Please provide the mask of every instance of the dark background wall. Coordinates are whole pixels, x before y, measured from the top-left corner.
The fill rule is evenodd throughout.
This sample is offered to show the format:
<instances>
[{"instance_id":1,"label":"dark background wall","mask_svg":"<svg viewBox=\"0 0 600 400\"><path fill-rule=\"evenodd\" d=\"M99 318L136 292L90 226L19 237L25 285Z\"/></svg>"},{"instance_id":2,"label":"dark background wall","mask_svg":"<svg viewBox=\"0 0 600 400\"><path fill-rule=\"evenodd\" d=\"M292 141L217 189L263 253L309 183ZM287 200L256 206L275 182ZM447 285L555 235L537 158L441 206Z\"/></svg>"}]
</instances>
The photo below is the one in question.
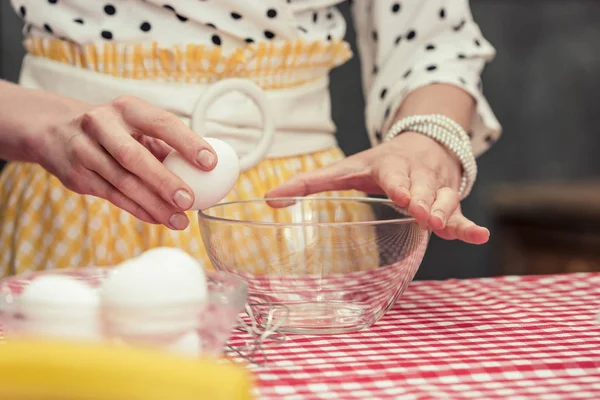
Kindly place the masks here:
<instances>
[{"instance_id":1,"label":"dark background wall","mask_svg":"<svg viewBox=\"0 0 600 400\"><path fill-rule=\"evenodd\" d=\"M465 213L481 223L490 224L488 198L491 188L502 182L564 182L600 177L600 113L597 98L600 93L600 2L589 0L471 0L473 15L486 36L498 50L498 57L486 70L483 77L484 91L504 128L504 135L494 147L480 159L480 174L474 191L464 203ZM361 88L347 82L360 82L359 64L356 58L333 72L332 81L334 119L339 127L339 142L348 155L364 149L368 146L363 119L363 102ZM473 246L433 239L418 276L424 278L487 276L495 273L491 252L495 233L492 225L492 242L484 246ZM0 0L0 77L16 81L23 52L20 33L20 23L10 8L9 2ZM347 39L354 43L354 34L350 25ZM348 17L348 7L345 3L341 8Z\"/></svg>"}]
</instances>

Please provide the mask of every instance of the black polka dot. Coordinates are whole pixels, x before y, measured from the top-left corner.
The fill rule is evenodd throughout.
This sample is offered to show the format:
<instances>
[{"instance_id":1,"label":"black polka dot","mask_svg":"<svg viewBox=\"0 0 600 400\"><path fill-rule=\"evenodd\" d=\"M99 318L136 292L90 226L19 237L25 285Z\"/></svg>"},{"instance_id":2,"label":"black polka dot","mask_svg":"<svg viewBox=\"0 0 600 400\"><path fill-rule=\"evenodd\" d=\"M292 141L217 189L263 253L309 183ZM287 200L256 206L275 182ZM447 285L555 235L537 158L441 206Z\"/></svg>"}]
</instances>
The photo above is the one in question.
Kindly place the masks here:
<instances>
[{"instance_id":1,"label":"black polka dot","mask_svg":"<svg viewBox=\"0 0 600 400\"><path fill-rule=\"evenodd\" d=\"M477 47L481 46L481 41L480 43L479 39L475 39L474 42L474 43Z\"/></svg>"},{"instance_id":2,"label":"black polka dot","mask_svg":"<svg viewBox=\"0 0 600 400\"><path fill-rule=\"evenodd\" d=\"M376 139L379 141L383 140L382 139L382 135L380 131L376 131L375 134Z\"/></svg>"},{"instance_id":3,"label":"black polka dot","mask_svg":"<svg viewBox=\"0 0 600 400\"><path fill-rule=\"evenodd\" d=\"M405 78L405 79L409 77L411 75L412 71L413 70L409 69L403 74L403 78Z\"/></svg>"},{"instance_id":4,"label":"black polka dot","mask_svg":"<svg viewBox=\"0 0 600 400\"><path fill-rule=\"evenodd\" d=\"M493 136L489 135L487 135L484 140L485 140L485 141L488 145L492 145L494 143L494 139Z\"/></svg>"},{"instance_id":5,"label":"black polka dot","mask_svg":"<svg viewBox=\"0 0 600 400\"><path fill-rule=\"evenodd\" d=\"M112 32L104 30L101 33L102 38L109 40L111 40L113 39L113 35Z\"/></svg>"},{"instance_id":6,"label":"black polka dot","mask_svg":"<svg viewBox=\"0 0 600 400\"><path fill-rule=\"evenodd\" d=\"M386 119L386 121L389 117L391 112L391 108L388 106L385 111L384 114L384 119Z\"/></svg>"},{"instance_id":7,"label":"black polka dot","mask_svg":"<svg viewBox=\"0 0 600 400\"><path fill-rule=\"evenodd\" d=\"M396 44L394 45L399 45L401 43L402 37L400 34L399 36L397 36L394 43Z\"/></svg>"},{"instance_id":8,"label":"black polka dot","mask_svg":"<svg viewBox=\"0 0 600 400\"><path fill-rule=\"evenodd\" d=\"M442 20L443 19L446 17L446 12L444 8L441 8L439 11L439 16Z\"/></svg>"},{"instance_id":9,"label":"black polka dot","mask_svg":"<svg viewBox=\"0 0 600 400\"><path fill-rule=\"evenodd\" d=\"M332 39L332 37L329 33L326 38L328 40L326 41L331 41Z\"/></svg>"},{"instance_id":10,"label":"black polka dot","mask_svg":"<svg viewBox=\"0 0 600 400\"><path fill-rule=\"evenodd\" d=\"M163 5L163 8L167 9L174 12L175 11L174 7L168 4L164 4L166 5Z\"/></svg>"},{"instance_id":11,"label":"black polka dot","mask_svg":"<svg viewBox=\"0 0 600 400\"><path fill-rule=\"evenodd\" d=\"M466 57L466 55L461 53L460 53L457 55L458 59L465 59Z\"/></svg>"},{"instance_id":12,"label":"black polka dot","mask_svg":"<svg viewBox=\"0 0 600 400\"><path fill-rule=\"evenodd\" d=\"M249 44L254 43L254 39L250 38L246 38L245 41L245 42Z\"/></svg>"},{"instance_id":13,"label":"black polka dot","mask_svg":"<svg viewBox=\"0 0 600 400\"><path fill-rule=\"evenodd\" d=\"M19 9L19 12L22 18L25 18L26 14L26 8L23 6L22 5Z\"/></svg>"},{"instance_id":14,"label":"black polka dot","mask_svg":"<svg viewBox=\"0 0 600 400\"><path fill-rule=\"evenodd\" d=\"M429 44L426 46L426 50L429 51L435 50L435 45L431 44Z\"/></svg>"},{"instance_id":15,"label":"black polka dot","mask_svg":"<svg viewBox=\"0 0 600 400\"><path fill-rule=\"evenodd\" d=\"M461 84L465 85L467 84L466 80L462 77L459 77L458 79Z\"/></svg>"},{"instance_id":16,"label":"black polka dot","mask_svg":"<svg viewBox=\"0 0 600 400\"><path fill-rule=\"evenodd\" d=\"M47 24L44 24L43 26L45 31L51 34L53 33L53 31L51 27Z\"/></svg>"},{"instance_id":17,"label":"black polka dot","mask_svg":"<svg viewBox=\"0 0 600 400\"><path fill-rule=\"evenodd\" d=\"M151 29L151 24L148 22L143 22L140 26L140 30L142 30L144 32L149 32Z\"/></svg>"},{"instance_id":18,"label":"black polka dot","mask_svg":"<svg viewBox=\"0 0 600 400\"><path fill-rule=\"evenodd\" d=\"M378 66L376 65L374 65L373 68L372 72L373 74L377 74L379 70Z\"/></svg>"},{"instance_id":19,"label":"black polka dot","mask_svg":"<svg viewBox=\"0 0 600 400\"><path fill-rule=\"evenodd\" d=\"M434 71L438 68L437 67L436 65L430 65L426 67L426 70L429 71Z\"/></svg>"},{"instance_id":20,"label":"black polka dot","mask_svg":"<svg viewBox=\"0 0 600 400\"><path fill-rule=\"evenodd\" d=\"M47 1L51 4L57 4L58 2L58 0L49 0Z\"/></svg>"},{"instance_id":21,"label":"black polka dot","mask_svg":"<svg viewBox=\"0 0 600 400\"><path fill-rule=\"evenodd\" d=\"M468 131L467 134L470 139L472 139L473 135L472 131Z\"/></svg>"},{"instance_id":22,"label":"black polka dot","mask_svg":"<svg viewBox=\"0 0 600 400\"><path fill-rule=\"evenodd\" d=\"M328 12L327 15L327 19L329 19L329 20L333 19L334 16L332 12Z\"/></svg>"},{"instance_id":23,"label":"black polka dot","mask_svg":"<svg viewBox=\"0 0 600 400\"><path fill-rule=\"evenodd\" d=\"M217 35L216 34L212 36L211 39L213 43L214 44L218 46L222 45L221 44L221 38Z\"/></svg>"},{"instance_id":24,"label":"black polka dot","mask_svg":"<svg viewBox=\"0 0 600 400\"><path fill-rule=\"evenodd\" d=\"M297 29L304 33L308 33L307 29L301 26L298 26Z\"/></svg>"},{"instance_id":25,"label":"black polka dot","mask_svg":"<svg viewBox=\"0 0 600 400\"><path fill-rule=\"evenodd\" d=\"M238 20L242 18L242 15L236 12L231 12L231 17L236 20Z\"/></svg>"},{"instance_id":26,"label":"black polka dot","mask_svg":"<svg viewBox=\"0 0 600 400\"><path fill-rule=\"evenodd\" d=\"M178 14L176 14L176 16L181 22L185 22L188 21L188 18L182 15Z\"/></svg>"},{"instance_id":27,"label":"black polka dot","mask_svg":"<svg viewBox=\"0 0 600 400\"><path fill-rule=\"evenodd\" d=\"M400 11L401 7L400 3L397 2L392 5L391 10L394 13L396 13Z\"/></svg>"},{"instance_id":28,"label":"black polka dot","mask_svg":"<svg viewBox=\"0 0 600 400\"><path fill-rule=\"evenodd\" d=\"M211 23L208 23L205 25L213 29L216 29L216 26L215 25Z\"/></svg>"},{"instance_id":29,"label":"black polka dot","mask_svg":"<svg viewBox=\"0 0 600 400\"><path fill-rule=\"evenodd\" d=\"M267 39L272 39L276 36L275 35L273 32L266 30L268 31L264 31L264 34Z\"/></svg>"},{"instance_id":30,"label":"black polka dot","mask_svg":"<svg viewBox=\"0 0 600 400\"><path fill-rule=\"evenodd\" d=\"M383 88L380 93L380 99L384 99L387 93L387 88Z\"/></svg>"},{"instance_id":31,"label":"black polka dot","mask_svg":"<svg viewBox=\"0 0 600 400\"><path fill-rule=\"evenodd\" d=\"M267 14L266 14L268 18L275 18L277 15L277 11L274 9L269 9L268 11L267 9Z\"/></svg>"},{"instance_id":32,"label":"black polka dot","mask_svg":"<svg viewBox=\"0 0 600 400\"><path fill-rule=\"evenodd\" d=\"M116 14L116 9L113 5L109 4L108 4L104 6L104 11L107 15L111 15L111 16Z\"/></svg>"},{"instance_id":33,"label":"black polka dot","mask_svg":"<svg viewBox=\"0 0 600 400\"><path fill-rule=\"evenodd\" d=\"M317 12L313 12L313 14L312 18L314 23L317 23L318 19L318 14Z\"/></svg>"},{"instance_id":34,"label":"black polka dot","mask_svg":"<svg viewBox=\"0 0 600 400\"><path fill-rule=\"evenodd\" d=\"M413 30L411 30L407 33L406 38L409 40L413 40L416 36L416 32Z\"/></svg>"},{"instance_id":35,"label":"black polka dot","mask_svg":"<svg viewBox=\"0 0 600 400\"><path fill-rule=\"evenodd\" d=\"M456 32L460 31L464 26L465 26L466 22L465 20L461 20L461 22L453 27L452 29Z\"/></svg>"},{"instance_id":36,"label":"black polka dot","mask_svg":"<svg viewBox=\"0 0 600 400\"><path fill-rule=\"evenodd\" d=\"M79 24L83 25L84 24L84 20L81 18L77 18L73 20L73 22Z\"/></svg>"},{"instance_id":37,"label":"black polka dot","mask_svg":"<svg viewBox=\"0 0 600 400\"><path fill-rule=\"evenodd\" d=\"M377 31L373 31L372 34L372 39L375 41L379 40L378 39L378 35Z\"/></svg>"}]
</instances>

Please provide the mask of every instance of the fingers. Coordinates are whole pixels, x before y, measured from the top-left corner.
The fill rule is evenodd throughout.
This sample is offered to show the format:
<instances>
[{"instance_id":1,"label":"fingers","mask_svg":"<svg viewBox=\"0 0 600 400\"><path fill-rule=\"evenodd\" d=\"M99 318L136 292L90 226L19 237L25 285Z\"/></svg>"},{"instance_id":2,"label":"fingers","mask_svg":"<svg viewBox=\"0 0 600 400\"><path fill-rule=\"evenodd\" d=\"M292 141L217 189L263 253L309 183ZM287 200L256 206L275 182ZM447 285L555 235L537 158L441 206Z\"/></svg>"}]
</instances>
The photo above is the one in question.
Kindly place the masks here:
<instances>
[{"instance_id":1,"label":"fingers","mask_svg":"<svg viewBox=\"0 0 600 400\"><path fill-rule=\"evenodd\" d=\"M94 144L79 141L78 145L83 147L79 158L87 165L128 196L140 197L147 196L145 203L152 202L154 207L159 207L159 202L155 199L156 195L149 196L150 191L139 188L146 187L151 189L173 207L183 211L189 209L194 201L193 191L183 181L169 170L141 144L131 136L127 126L115 115L102 108L85 115L82 119L82 129L92 138L98 142L112 157L102 157L97 160L93 159L98 152L92 155L86 153ZM165 207L161 205L159 209L153 210L146 208L158 221L164 222ZM131 173L125 175L125 170ZM80 135L85 139L87 135ZM76 146L73 151L78 151Z\"/></svg>"},{"instance_id":2,"label":"fingers","mask_svg":"<svg viewBox=\"0 0 600 400\"><path fill-rule=\"evenodd\" d=\"M272 190L264 196L268 198L277 197L300 197L322 192L338 190L348 190L353 189L367 191L377 186L372 183L365 184L370 181L368 171L362 165L351 158L349 158L320 169L308 172L304 172L296 175L282 185Z\"/></svg>"},{"instance_id":3,"label":"fingers","mask_svg":"<svg viewBox=\"0 0 600 400\"><path fill-rule=\"evenodd\" d=\"M381 167L377 169L374 177L379 185L391 200L400 207L408 207L411 201L411 181L409 175L409 168L408 163L403 163L400 159L393 163L382 163Z\"/></svg>"},{"instance_id":4,"label":"fingers","mask_svg":"<svg viewBox=\"0 0 600 400\"><path fill-rule=\"evenodd\" d=\"M435 200L437 190L440 188L441 184L433 172L426 169L415 169L411 171L411 198L408 210L411 215L421 224L425 227L430 217L431 208Z\"/></svg>"},{"instance_id":5,"label":"fingers","mask_svg":"<svg viewBox=\"0 0 600 400\"><path fill-rule=\"evenodd\" d=\"M176 150L191 163L197 165L204 170L212 170L217 162L217 157L212 147L197 134L192 131L178 118L174 115L166 111L151 105L139 99L132 97L122 97L117 99L113 102L114 106L119 110L125 123L132 128L144 134L161 140Z\"/></svg>"},{"instance_id":6,"label":"fingers","mask_svg":"<svg viewBox=\"0 0 600 400\"><path fill-rule=\"evenodd\" d=\"M458 239L465 242L475 244L482 244L488 241L490 233L487 229L477 225L462 215L460 207L460 199L456 190L444 185L433 171L420 167L411 169L407 166L403 166L396 163L381 163L376 178L379 184L391 200L400 206L404 207L408 204L408 212L420 225L424 229L430 229L443 239L452 240Z\"/></svg>"},{"instance_id":7,"label":"fingers","mask_svg":"<svg viewBox=\"0 0 600 400\"><path fill-rule=\"evenodd\" d=\"M123 194L100 176L92 171L89 171L87 178L90 184L89 194L106 199L107 200L117 207L129 213L135 217L145 222L153 224L158 223L144 208Z\"/></svg>"},{"instance_id":8,"label":"fingers","mask_svg":"<svg viewBox=\"0 0 600 400\"><path fill-rule=\"evenodd\" d=\"M489 240L490 234L489 230L476 224L464 216L459 208L457 208L449 219L447 224L442 230L434 230L434 233L440 237L447 240L453 240L457 239L472 244L481 244L485 243Z\"/></svg>"},{"instance_id":9,"label":"fingers","mask_svg":"<svg viewBox=\"0 0 600 400\"><path fill-rule=\"evenodd\" d=\"M445 227L448 220L452 213L456 210L460 203L460 199L458 193L454 190L448 187L442 187L436 191L436 197L431 209L430 215L428 221L430 227L434 230L441 230Z\"/></svg>"},{"instance_id":10,"label":"fingers","mask_svg":"<svg viewBox=\"0 0 600 400\"><path fill-rule=\"evenodd\" d=\"M98 188L92 187L90 193L106 199L119 207L123 206L125 210L137 216L144 211L149 217L144 217L144 221L149 222L149 218L153 223L159 222L173 229L180 230L187 228L189 221L186 215L175 206L162 198L138 177L119 165L106 151L82 134L74 149L81 165L101 178Z\"/></svg>"}]
</instances>

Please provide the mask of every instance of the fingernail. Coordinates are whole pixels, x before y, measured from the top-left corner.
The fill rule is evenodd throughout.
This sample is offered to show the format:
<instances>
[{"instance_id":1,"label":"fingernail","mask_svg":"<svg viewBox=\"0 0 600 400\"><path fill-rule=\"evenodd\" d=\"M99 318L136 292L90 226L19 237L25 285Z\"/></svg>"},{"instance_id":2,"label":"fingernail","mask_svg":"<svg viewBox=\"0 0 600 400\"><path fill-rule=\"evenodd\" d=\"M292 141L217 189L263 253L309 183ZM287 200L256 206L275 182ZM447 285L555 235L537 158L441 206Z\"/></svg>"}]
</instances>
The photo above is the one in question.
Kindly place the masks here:
<instances>
[{"instance_id":1,"label":"fingernail","mask_svg":"<svg viewBox=\"0 0 600 400\"><path fill-rule=\"evenodd\" d=\"M184 230L188 225L188 219L186 215L182 213L175 213L170 217L169 221L170 225L174 228L178 230Z\"/></svg>"},{"instance_id":2,"label":"fingernail","mask_svg":"<svg viewBox=\"0 0 600 400\"><path fill-rule=\"evenodd\" d=\"M432 213L432 215L438 217L442 222L445 226L445 217L443 213L439 210L434 210Z\"/></svg>"},{"instance_id":3,"label":"fingernail","mask_svg":"<svg viewBox=\"0 0 600 400\"><path fill-rule=\"evenodd\" d=\"M175 203L179 208L183 210L187 210L191 207L193 203L193 199L192 195L185 190L179 190L175 192L173 199Z\"/></svg>"},{"instance_id":4,"label":"fingernail","mask_svg":"<svg viewBox=\"0 0 600 400\"><path fill-rule=\"evenodd\" d=\"M207 168L212 168L214 164L216 161L216 156L211 152L209 150L203 149L204 150L200 150L197 156L197 161L202 167Z\"/></svg>"},{"instance_id":5,"label":"fingernail","mask_svg":"<svg viewBox=\"0 0 600 400\"><path fill-rule=\"evenodd\" d=\"M420 200L417 202L425 211L429 211L429 207L428 206L424 201Z\"/></svg>"}]
</instances>

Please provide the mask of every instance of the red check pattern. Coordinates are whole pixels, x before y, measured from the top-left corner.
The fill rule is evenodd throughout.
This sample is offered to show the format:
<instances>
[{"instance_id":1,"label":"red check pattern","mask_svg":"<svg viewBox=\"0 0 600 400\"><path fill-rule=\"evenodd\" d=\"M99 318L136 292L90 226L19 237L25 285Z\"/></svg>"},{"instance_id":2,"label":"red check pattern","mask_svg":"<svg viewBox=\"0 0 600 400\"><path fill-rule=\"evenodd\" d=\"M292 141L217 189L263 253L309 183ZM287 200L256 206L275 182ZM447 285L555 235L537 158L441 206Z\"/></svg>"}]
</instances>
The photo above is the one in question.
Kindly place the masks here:
<instances>
[{"instance_id":1,"label":"red check pattern","mask_svg":"<svg viewBox=\"0 0 600 400\"><path fill-rule=\"evenodd\" d=\"M600 399L600 324L595 320L600 308L600 274L567 274L550 276L492 278L484 279L414 282L390 312L375 326L363 332L332 336L289 336L286 342L279 344L270 343L266 350L269 363L266 367L254 367L258 382L257 397L263 399L309 400L314 399L537 399ZM237 333L230 342L239 346L247 338Z\"/></svg>"}]
</instances>

